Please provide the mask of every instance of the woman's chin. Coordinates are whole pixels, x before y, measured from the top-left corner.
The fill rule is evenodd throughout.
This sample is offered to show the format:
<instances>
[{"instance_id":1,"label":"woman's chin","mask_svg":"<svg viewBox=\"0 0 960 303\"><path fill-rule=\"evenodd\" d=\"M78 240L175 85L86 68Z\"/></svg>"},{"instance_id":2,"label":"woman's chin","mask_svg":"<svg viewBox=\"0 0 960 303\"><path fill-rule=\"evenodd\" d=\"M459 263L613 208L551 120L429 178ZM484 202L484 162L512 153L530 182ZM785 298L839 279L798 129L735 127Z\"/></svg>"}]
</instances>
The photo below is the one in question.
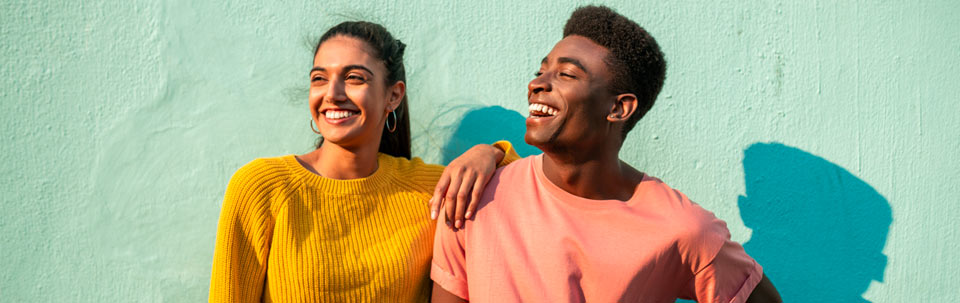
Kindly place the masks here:
<instances>
[{"instance_id":1,"label":"woman's chin","mask_svg":"<svg viewBox=\"0 0 960 303\"><path fill-rule=\"evenodd\" d=\"M347 130L340 129L338 130L333 130L321 131L325 143L328 142L343 147L360 146L368 144L376 144L379 142L375 142L371 139L365 139L361 132L355 129Z\"/></svg>"}]
</instances>

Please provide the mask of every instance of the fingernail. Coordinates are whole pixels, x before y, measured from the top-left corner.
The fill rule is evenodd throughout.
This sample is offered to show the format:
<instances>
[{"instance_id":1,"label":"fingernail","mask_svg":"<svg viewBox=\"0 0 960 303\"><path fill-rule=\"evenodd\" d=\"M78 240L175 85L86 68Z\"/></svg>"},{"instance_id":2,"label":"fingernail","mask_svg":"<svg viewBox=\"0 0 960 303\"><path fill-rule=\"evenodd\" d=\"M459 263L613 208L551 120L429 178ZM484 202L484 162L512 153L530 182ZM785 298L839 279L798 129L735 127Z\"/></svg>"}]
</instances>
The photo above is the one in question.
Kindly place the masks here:
<instances>
[{"instance_id":1,"label":"fingernail","mask_svg":"<svg viewBox=\"0 0 960 303\"><path fill-rule=\"evenodd\" d=\"M431 210L431 220L435 220L437 218L437 214L438 215L436 210Z\"/></svg>"},{"instance_id":2,"label":"fingernail","mask_svg":"<svg viewBox=\"0 0 960 303\"><path fill-rule=\"evenodd\" d=\"M456 225L455 223L456 228L461 228L462 226L462 220L456 220Z\"/></svg>"},{"instance_id":3,"label":"fingernail","mask_svg":"<svg viewBox=\"0 0 960 303\"><path fill-rule=\"evenodd\" d=\"M465 218L467 219L471 218L472 213L469 211L468 210L465 214Z\"/></svg>"}]
</instances>

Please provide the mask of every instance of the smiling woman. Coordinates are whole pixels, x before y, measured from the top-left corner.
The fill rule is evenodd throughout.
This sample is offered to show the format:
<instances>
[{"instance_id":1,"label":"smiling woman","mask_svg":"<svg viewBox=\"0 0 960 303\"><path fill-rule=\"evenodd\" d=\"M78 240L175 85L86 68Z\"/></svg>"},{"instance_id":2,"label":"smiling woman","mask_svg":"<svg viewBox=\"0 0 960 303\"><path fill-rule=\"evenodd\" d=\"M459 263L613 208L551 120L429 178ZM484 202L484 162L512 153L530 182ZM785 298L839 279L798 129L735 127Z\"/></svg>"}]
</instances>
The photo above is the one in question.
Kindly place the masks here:
<instances>
[{"instance_id":1,"label":"smiling woman","mask_svg":"<svg viewBox=\"0 0 960 303\"><path fill-rule=\"evenodd\" d=\"M322 138L316 149L306 154L254 160L236 172L228 185L219 222L210 290L210 302L287 301L307 302L360 300L377 301L427 302L430 293L428 273L435 226L427 216L431 205L435 217L441 202L445 202L447 218L459 225L474 209L474 201L492 175L497 164L504 165L519 157L505 140L491 145L477 145L445 168L411 157L409 125L403 57L405 45L379 25L366 22L344 22L330 29L318 42L310 75L309 106L312 126Z\"/></svg>"},{"instance_id":2,"label":"smiling woman","mask_svg":"<svg viewBox=\"0 0 960 303\"><path fill-rule=\"evenodd\" d=\"M387 35L374 35L369 31L364 33L362 28L346 26L354 23L345 23L332 29L321 38L315 52L314 65L310 75L311 80L309 104L313 118L325 140L343 141L357 135L376 137L380 133L379 151L397 157L410 157L410 138L409 127L395 128L398 124L408 126L409 122L406 99L405 72L403 62L404 44L383 31ZM392 127L382 128L388 117L393 118ZM349 146L352 142L339 142L340 146ZM367 42L359 39L364 36L369 37ZM379 49L374 49L372 45L377 45Z\"/></svg>"}]
</instances>

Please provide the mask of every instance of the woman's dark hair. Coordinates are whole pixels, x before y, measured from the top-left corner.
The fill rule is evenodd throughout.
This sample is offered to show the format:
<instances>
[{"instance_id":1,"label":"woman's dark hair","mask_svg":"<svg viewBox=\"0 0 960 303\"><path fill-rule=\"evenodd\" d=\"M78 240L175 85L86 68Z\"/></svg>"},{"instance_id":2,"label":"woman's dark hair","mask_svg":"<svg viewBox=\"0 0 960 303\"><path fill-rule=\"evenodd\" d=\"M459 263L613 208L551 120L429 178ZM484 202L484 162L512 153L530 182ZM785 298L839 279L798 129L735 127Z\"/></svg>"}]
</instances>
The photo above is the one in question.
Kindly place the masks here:
<instances>
[{"instance_id":1,"label":"woman's dark hair","mask_svg":"<svg viewBox=\"0 0 960 303\"><path fill-rule=\"evenodd\" d=\"M314 54L316 54L322 44L328 39L339 36L346 36L355 38L365 42L373 51L372 56L384 62L387 72L385 80L387 85L391 85L399 81L406 81L403 59L405 44L395 38L381 25L374 23L362 21L349 21L338 24L327 31L317 42ZM379 147L379 152L398 157L411 158L411 144L409 114L406 93L399 106L395 109L396 117L396 129L392 133L384 126ZM322 137L317 145L318 149L323 142Z\"/></svg>"}]
</instances>

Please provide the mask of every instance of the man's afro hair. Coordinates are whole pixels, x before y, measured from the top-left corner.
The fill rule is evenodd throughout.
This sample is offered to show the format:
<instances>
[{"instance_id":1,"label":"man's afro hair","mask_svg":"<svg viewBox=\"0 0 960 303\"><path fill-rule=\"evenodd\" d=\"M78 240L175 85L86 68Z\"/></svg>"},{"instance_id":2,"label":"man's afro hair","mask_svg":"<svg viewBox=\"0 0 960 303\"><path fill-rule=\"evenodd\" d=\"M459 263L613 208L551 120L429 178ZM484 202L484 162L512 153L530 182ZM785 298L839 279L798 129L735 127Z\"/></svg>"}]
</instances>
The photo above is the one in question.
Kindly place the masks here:
<instances>
[{"instance_id":1,"label":"man's afro hair","mask_svg":"<svg viewBox=\"0 0 960 303\"><path fill-rule=\"evenodd\" d=\"M639 25L605 6L585 6L576 9L568 20L564 28L563 36L577 35L587 38L609 50L609 55L604 61L611 70L611 78L610 88L615 94L628 93L636 94L638 101L638 112L631 116L624 125L623 138L647 112L653 105L664 83L666 67L665 59L658 45L652 36Z\"/></svg>"}]
</instances>

